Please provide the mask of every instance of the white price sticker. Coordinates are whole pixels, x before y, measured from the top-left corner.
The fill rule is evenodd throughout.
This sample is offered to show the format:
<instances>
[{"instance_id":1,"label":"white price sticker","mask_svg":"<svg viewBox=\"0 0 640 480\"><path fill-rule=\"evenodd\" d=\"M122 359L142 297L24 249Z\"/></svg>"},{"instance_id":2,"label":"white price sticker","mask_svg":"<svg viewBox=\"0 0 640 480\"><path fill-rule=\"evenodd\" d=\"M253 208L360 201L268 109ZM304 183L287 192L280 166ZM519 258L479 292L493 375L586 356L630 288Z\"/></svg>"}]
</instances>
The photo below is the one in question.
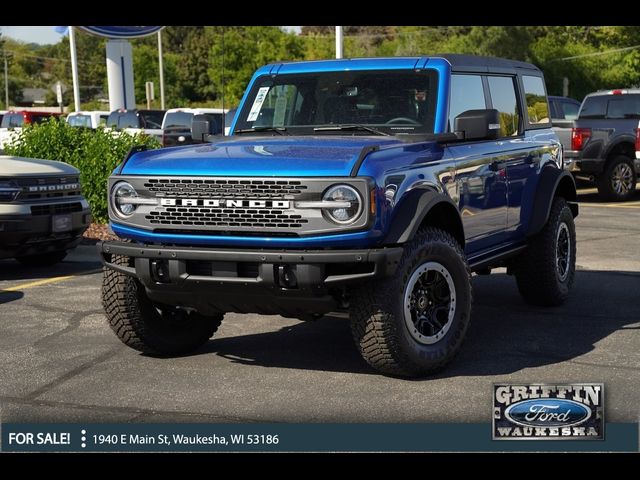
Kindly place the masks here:
<instances>
[{"instance_id":1,"label":"white price sticker","mask_svg":"<svg viewBox=\"0 0 640 480\"><path fill-rule=\"evenodd\" d=\"M255 99L247 119L248 122L252 122L256 121L260 112L262 106L271 87L261 87L258 92Z\"/></svg>"}]
</instances>

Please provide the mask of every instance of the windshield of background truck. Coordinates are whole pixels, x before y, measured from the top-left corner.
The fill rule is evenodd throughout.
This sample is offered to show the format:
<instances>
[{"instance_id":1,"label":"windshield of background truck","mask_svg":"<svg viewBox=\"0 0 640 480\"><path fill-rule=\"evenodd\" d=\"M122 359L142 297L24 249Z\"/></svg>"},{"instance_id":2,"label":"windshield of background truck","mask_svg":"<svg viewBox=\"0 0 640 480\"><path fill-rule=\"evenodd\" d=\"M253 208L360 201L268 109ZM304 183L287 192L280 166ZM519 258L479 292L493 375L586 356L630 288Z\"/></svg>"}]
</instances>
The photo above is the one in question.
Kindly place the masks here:
<instances>
[{"instance_id":1,"label":"windshield of background truck","mask_svg":"<svg viewBox=\"0 0 640 480\"><path fill-rule=\"evenodd\" d=\"M431 69L418 72L411 70L320 72L301 74L286 74L260 77L254 84L239 114L235 130L240 130L264 127L285 128L291 134L318 134L313 128L346 125L364 125L389 134L410 133L433 133L437 95L437 73ZM349 134L371 134L365 131L350 131Z\"/></svg>"}]
</instances>

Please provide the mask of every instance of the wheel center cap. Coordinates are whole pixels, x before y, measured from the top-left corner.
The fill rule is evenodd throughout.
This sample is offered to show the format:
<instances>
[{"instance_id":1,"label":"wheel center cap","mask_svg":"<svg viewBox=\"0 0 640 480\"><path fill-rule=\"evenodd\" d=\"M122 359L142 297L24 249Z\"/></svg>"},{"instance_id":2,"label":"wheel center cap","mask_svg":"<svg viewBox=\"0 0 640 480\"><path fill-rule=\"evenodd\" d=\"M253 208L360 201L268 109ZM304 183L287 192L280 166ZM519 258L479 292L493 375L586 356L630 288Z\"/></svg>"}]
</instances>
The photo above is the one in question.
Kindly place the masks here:
<instances>
[{"instance_id":1,"label":"wheel center cap","mask_svg":"<svg viewBox=\"0 0 640 480\"><path fill-rule=\"evenodd\" d=\"M418 303L418 308L421 310L425 310L427 306L428 302L427 298L424 296L420 296L417 303Z\"/></svg>"}]
</instances>

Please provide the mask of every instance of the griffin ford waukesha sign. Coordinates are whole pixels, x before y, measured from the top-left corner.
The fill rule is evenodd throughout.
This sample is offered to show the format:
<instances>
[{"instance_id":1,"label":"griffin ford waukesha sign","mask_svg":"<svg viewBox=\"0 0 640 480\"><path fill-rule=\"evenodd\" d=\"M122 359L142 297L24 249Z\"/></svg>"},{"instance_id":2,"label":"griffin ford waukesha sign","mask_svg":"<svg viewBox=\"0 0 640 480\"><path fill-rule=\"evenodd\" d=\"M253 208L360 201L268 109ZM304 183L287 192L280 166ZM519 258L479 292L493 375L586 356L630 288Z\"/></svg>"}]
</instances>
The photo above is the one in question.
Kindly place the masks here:
<instances>
[{"instance_id":1,"label":"griffin ford waukesha sign","mask_svg":"<svg viewBox=\"0 0 640 480\"><path fill-rule=\"evenodd\" d=\"M80 28L88 32L96 35L113 39L122 38L136 38L150 35L164 28L163 26L80 26Z\"/></svg>"},{"instance_id":2,"label":"griffin ford waukesha sign","mask_svg":"<svg viewBox=\"0 0 640 480\"><path fill-rule=\"evenodd\" d=\"M535 385L520 385L494 384L493 440L532 439L575 440L585 439L600 440L604 438L604 384Z\"/></svg>"}]
</instances>

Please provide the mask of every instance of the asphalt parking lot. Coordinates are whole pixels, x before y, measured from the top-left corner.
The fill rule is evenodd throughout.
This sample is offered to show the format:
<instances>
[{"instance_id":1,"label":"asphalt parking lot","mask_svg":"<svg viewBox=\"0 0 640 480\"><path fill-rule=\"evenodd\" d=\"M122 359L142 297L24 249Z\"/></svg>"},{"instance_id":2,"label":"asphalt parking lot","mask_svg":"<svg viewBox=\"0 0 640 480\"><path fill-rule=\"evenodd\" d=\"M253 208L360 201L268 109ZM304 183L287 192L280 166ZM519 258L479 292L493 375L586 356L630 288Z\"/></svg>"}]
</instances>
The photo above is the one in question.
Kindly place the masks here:
<instances>
[{"instance_id":1,"label":"asphalt parking lot","mask_svg":"<svg viewBox=\"0 0 640 480\"><path fill-rule=\"evenodd\" d=\"M489 422L491 411L491 384L495 382L603 382L606 386L606 417L609 422L637 422L640 414L640 193L632 203L612 204L598 202L593 190L581 190L581 214L578 218L578 271L574 291L568 303L560 308L532 308L521 302L513 279L502 273L474 278L475 300L472 323L462 354L441 374L424 380L401 380L378 375L363 362L353 346L347 319L331 315L311 324L278 317L228 314L215 338L193 355L171 359L149 358L123 346L107 326L100 303L100 265L93 246L81 246L60 265L48 270L27 269L12 260L0 261L0 418L2 422L376 422Z\"/></svg>"}]
</instances>

